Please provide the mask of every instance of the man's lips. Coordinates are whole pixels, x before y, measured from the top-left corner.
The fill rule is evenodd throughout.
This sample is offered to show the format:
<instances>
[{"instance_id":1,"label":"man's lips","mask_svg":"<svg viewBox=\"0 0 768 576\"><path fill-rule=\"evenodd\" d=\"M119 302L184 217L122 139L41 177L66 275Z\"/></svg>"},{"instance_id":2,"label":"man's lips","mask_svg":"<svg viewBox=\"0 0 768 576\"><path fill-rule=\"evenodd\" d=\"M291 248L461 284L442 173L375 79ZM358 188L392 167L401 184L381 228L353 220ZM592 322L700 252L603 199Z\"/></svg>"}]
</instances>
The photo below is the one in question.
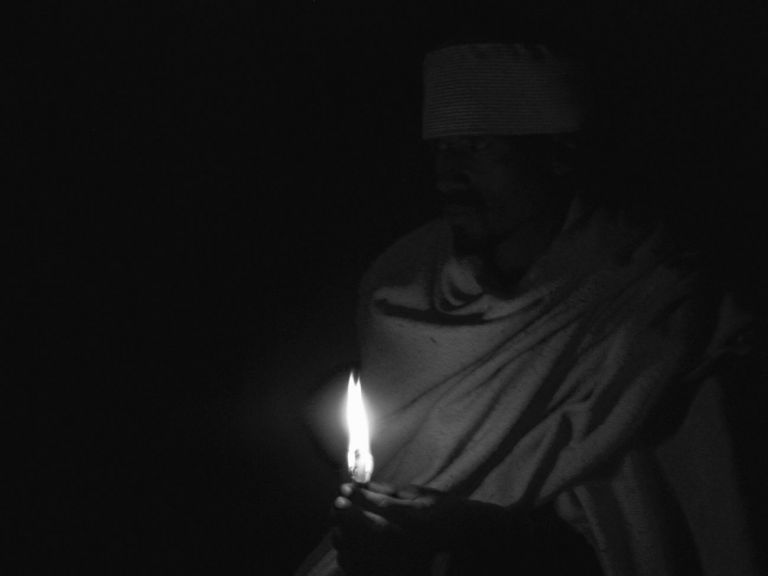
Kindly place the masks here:
<instances>
[{"instance_id":1,"label":"man's lips","mask_svg":"<svg viewBox=\"0 0 768 576\"><path fill-rule=\"evenodd\" d=\"M456 189L442 190L443 210L444 214L450 218L460 218L477 217L484 209L482 197L470 190L465 188L454 188Z\"/></svg>"}]
</instances>

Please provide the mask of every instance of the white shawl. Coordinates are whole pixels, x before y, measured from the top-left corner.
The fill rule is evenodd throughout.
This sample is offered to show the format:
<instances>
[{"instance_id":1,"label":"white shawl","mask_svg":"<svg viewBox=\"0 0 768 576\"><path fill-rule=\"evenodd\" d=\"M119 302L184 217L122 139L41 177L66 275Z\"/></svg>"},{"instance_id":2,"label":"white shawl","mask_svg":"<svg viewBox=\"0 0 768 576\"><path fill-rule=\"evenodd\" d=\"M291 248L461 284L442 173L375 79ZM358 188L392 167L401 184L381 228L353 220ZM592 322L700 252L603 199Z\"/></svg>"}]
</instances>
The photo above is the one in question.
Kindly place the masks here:
<instances>
[{"instance_id":1,"label":"white shawl","mask_svg":"<svg viewBox=\"0 0 768 576\"><path fill-rule=\"evenodd\" d=\"M417 484L504 506L535 506L554 500L561 515L592 541L606 574L628 576L678 574L673 532L682 529L679 518L671 519L665 504L670 480L655 452L637 445L636 438L663 395L701 361L716 308L702 296L699 276L680 259L672 260L664 251L659 230L649 234L605 213L587 214L572 210L569 220L546 254L526 273L513 294L493 294L483 284L479 262L453 256L450 231L444 221L433 222L400 240L377 261L362 282L360 316L362 382L372 414L372 449L377 465L374 479L401 484ZM714 561L729 574L750 574L750 563L740 549ZM741 515L733 527L711 527L714 533L691 537L700 548L720 528L733 533L725 538L742 542ZM332 550L309 574L334 574ZM714 457L727 465L729 456L721 450ZM696 448L696 437L680 450ZM692 482L697 470L688 470Z\"/></svg>"}]
</instances>

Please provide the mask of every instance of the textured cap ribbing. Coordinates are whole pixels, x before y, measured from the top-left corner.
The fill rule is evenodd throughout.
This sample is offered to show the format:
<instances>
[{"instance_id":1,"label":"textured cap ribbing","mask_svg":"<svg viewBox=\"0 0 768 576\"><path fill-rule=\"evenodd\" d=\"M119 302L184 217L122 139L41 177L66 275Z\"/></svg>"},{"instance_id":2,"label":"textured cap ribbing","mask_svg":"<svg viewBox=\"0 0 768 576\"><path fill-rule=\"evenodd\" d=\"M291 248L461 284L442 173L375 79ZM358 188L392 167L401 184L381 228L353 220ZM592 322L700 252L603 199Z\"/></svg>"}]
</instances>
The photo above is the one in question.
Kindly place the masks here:
<instances>
[{"instance_id":1,"label":"textured cap ribbing","mask_svg":"<svg viewBox=\"0 0 768 576\"><path fill-rule=\"evenodd\" d=\"M583 110L580 66L575 62L553 56L546 48L538 46L530 48L512 44L469 44L448 47L429 53L424 60L424 84L423 137L427 139L453 135L498 134L514 135L564 133L578 130L583 122Z\"/></svg>"}]
</instances>

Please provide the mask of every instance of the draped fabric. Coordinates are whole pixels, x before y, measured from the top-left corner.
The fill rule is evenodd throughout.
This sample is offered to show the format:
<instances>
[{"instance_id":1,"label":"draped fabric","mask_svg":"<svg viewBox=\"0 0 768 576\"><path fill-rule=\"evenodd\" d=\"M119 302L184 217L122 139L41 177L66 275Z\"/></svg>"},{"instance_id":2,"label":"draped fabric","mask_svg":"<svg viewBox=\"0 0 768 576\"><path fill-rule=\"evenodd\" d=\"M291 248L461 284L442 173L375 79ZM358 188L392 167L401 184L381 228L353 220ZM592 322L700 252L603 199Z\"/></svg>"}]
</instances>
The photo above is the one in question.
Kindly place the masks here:
<instances>
[{"instance_id":1,"label":"draped fabric","mask_svg":"<svg viewBox=\"0 0 768 576\"><path fill-rule=\"evenodd\" d=\"M583 534L595 548L606 575L685 574L682 562L702 564L695 551L720 529L734 534L733 541L743 541L738 513L731 526L699 528L697 535L687 534L686 505L669 484L697 480L695 468L687 476L670 474L654 450L636 442L655 407L695 368L701 368L715 323L716 303L689 260L666 250L661 230L635 227L608 213L583 211L574 206L566 224L546 254L526 272L512 293L501 294L486 286L482 262L453 255L450 230L443 221L435 221L399 241L376 262L361 285L360 318L362 383L372 412L372 450L377 463L373 479L400 484L418 484L506 507L535 507L553 501L562 517ZM751 574L749 560L735 552L736 558L725 558L729 574ZM334 574L332 550L308 574ZM691 542L692 558L680 559L674 545L682 541ZM677 447L686 450L697 444L695 436ZM728 462L721 449L716 456Z\"/></svg>"}]
</instances>

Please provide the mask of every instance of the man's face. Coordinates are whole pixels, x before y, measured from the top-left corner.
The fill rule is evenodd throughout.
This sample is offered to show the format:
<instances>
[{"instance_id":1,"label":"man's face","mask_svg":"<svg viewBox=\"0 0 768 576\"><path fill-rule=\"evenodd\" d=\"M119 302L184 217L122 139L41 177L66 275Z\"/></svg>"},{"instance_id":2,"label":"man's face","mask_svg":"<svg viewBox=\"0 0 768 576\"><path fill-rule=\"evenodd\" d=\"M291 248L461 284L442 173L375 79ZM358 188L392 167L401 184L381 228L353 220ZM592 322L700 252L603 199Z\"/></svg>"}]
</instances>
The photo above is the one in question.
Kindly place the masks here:
<instances>
[{"instance_id":1,"label":"man's face","mask_svg":"<svg viewBox=\"0 0 768 576\"><path fill-rule=\"evenodd\" d=\"M445 215L454 230L457 241L469 251L491 247L522 227L541 217L543 211L547 209L552 192L551 163L547 141L531 137L487 136L456 136L434 140L436 185L444 205Z\"/></svg>"}]
</instances>

